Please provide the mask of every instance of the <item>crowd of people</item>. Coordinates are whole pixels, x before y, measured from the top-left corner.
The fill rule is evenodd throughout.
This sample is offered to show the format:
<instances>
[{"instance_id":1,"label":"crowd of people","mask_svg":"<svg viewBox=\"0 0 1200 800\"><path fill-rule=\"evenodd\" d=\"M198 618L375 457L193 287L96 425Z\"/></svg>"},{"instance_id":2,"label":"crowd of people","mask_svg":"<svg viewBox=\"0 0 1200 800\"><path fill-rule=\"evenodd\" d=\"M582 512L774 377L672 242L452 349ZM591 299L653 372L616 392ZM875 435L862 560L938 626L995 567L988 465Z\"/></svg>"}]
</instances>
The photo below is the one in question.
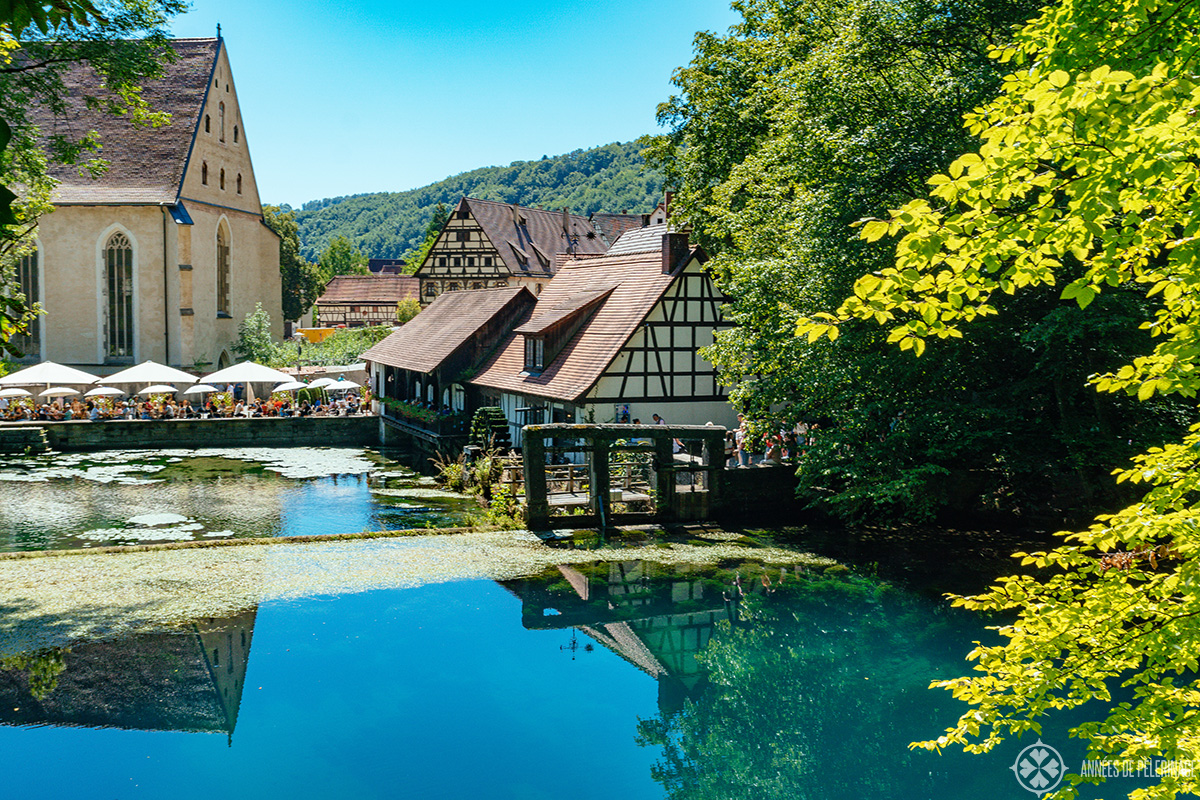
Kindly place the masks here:
<instances>
[{"instance_id":1,"label":"crowd of people","mask_svg":"<svg viewBox=\"0 0 1200 800\"><path fill-rule=\"evenodd\" d=\"M172 399L99 401L78 399L42 404L16 401L0 407L0 418L5 421L130 420L162 420L185 419L332 416L352 415L364 412L366 408L355 395L344 396L325 402L319 397L310 402L306 400L296 403L288 399L273 398L248 402L238 399L231 403L219 403L211 399L203 403Z\"/></svg>"},{"instance_id":2,"label":"crowd of people","mask_svg":"<svg viewBox=\"0 0 1200 800\"><path fill-rule=\"evenodd\" d=\"M812 442L818 426L800 422L790 429L781 425L764 424L753 425L743 414L738 414L738 427L726 434L726 449L727 465L731 467L745 467L753 465L766 466L779 465L794 459Z\"/></svg>"}]
</instances>

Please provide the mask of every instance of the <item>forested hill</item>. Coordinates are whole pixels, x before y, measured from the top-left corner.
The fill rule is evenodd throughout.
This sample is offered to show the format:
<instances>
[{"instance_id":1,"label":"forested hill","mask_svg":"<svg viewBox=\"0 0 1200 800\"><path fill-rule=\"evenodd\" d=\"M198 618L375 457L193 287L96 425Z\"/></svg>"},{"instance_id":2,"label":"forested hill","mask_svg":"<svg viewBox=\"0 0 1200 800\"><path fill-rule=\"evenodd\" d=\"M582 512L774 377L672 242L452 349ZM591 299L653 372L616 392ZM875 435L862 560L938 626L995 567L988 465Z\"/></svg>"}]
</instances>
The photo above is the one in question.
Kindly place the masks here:
<instances>
[{"instance_id":1,"label":"forested hill","mask_svg":"<svg viewBox=\"0 0 1200 800\"><path fill-rule=\"evenodd\" d=\"M425 229L438 202L452 207L463 195L536 207L559 208L566 206L574 213L586 215L597 211L643 213L651 211L661 198L662 177L646 167L636 142L610 144L535 161L515 162L508 166L479 168L410 191L377 193L318 200L306 203L297 214L302 253L309 261L316 261L329 239L341 234L352 240L366 256L374 258L400 258L423 242Z\"/></svg>"}]
</instances>

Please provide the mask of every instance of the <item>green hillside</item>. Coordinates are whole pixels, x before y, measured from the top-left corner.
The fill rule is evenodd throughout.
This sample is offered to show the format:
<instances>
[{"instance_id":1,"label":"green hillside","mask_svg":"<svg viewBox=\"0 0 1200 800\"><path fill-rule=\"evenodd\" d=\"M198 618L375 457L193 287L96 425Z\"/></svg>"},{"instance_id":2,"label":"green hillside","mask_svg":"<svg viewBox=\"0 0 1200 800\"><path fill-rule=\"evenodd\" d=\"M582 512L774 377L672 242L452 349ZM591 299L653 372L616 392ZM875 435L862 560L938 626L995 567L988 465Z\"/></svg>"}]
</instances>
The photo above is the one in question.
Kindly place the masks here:
<instances>
[{"instance_id":1,"label":"green hillside","mask_svg":"<svg viewBox=\"0 0 1200 800\"><path fill-rule=\"evenodd\" d=\"M485 167L466 172L420 188L402 192L376 193L310 201L296 214L303 256L314 262L330 238L340 235L348 237L370 258L400 258L422 243L425 228L437 203L453 206L464 195L536 207L559 208L567 206L572 212L586 215L597 211L649 213L661 198L662 176L647 168L639 153L641 147L635 142L611 144L536 161L520 161L505 167Z\"/></svg>"}]
</instances>

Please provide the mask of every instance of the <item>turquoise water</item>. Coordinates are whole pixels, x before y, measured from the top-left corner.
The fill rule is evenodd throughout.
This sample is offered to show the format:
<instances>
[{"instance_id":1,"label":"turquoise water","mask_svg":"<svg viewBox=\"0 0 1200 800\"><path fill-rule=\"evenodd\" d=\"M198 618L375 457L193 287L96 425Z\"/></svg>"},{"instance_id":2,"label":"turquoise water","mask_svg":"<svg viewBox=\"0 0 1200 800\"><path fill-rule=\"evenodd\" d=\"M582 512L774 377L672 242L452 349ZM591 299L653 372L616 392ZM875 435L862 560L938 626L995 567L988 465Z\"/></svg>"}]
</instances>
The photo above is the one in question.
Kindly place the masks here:
<instances>
[{"instance_id":1,"label":"turquoise water","mask_svg":"<svg viewBox=\"0 0 1200 800\"><path fill-rule=\"evenodd\" d=\"M475 506L472 501L437 491L430 480L375 452L358 448L312 448L260 449L246 448L237 450L127 451L86 454L59 454L4 460L0 467L0 551L75 548L202 539L351 533L459 524Z\"/></svg>"},{"instance_id":2,"label":"turquoise water","mask_svg":"<svg viewBox=\"0 0 1200 800\"><path fill-rule=\"evenodd\" d=\"M1026 796L1009 768L1023 742L982 757L909 751L909 741L934 736L961 711L945 693L926 690L930 678L961 674L969 642L985 634L979 621L870 577L740 564L723 569L664 567L645 560L554 568L541 575L500 583L476 581L263 604L230 618L197 620L175 633L154 633L117 641L88 641L0 660L0 744L7 766L0 797L131 798L605 798L1017 798ZM1070 764L1083 757L1063 735L1045 733Z\"/></svg>"}]
</instances>

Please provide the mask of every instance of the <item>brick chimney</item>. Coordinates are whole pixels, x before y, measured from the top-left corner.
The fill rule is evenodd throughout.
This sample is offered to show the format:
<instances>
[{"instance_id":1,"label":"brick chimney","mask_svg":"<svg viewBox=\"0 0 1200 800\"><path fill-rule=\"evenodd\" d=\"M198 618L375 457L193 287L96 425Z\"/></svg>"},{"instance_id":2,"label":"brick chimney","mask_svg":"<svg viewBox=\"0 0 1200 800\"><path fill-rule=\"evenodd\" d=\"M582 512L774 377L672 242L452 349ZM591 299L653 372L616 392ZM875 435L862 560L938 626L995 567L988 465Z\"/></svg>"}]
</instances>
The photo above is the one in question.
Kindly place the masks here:
<instances>
[{"instance_id":1,"label":"brick chimney","mask_svg":"<svg viewBox=\"0 0 1200 800\"><path fill-rule=\"evenodd\" d=\"M666 219L670 220L671 214L671 208L674 192L672 191L666 191L664 197L664 212Z\"/></svg>"},{"instance_id":2,"label":"brick chimney","mask_svg":"<svg viewBox=\"0 0 1200 800\"><path fill-rule=\"evenodd\" d=\"M687 232L672 232L662 235L662 274L670 274L676 268L680 266L690 252L689 243L689 236Z\"/></svg>"}]
</instances>

